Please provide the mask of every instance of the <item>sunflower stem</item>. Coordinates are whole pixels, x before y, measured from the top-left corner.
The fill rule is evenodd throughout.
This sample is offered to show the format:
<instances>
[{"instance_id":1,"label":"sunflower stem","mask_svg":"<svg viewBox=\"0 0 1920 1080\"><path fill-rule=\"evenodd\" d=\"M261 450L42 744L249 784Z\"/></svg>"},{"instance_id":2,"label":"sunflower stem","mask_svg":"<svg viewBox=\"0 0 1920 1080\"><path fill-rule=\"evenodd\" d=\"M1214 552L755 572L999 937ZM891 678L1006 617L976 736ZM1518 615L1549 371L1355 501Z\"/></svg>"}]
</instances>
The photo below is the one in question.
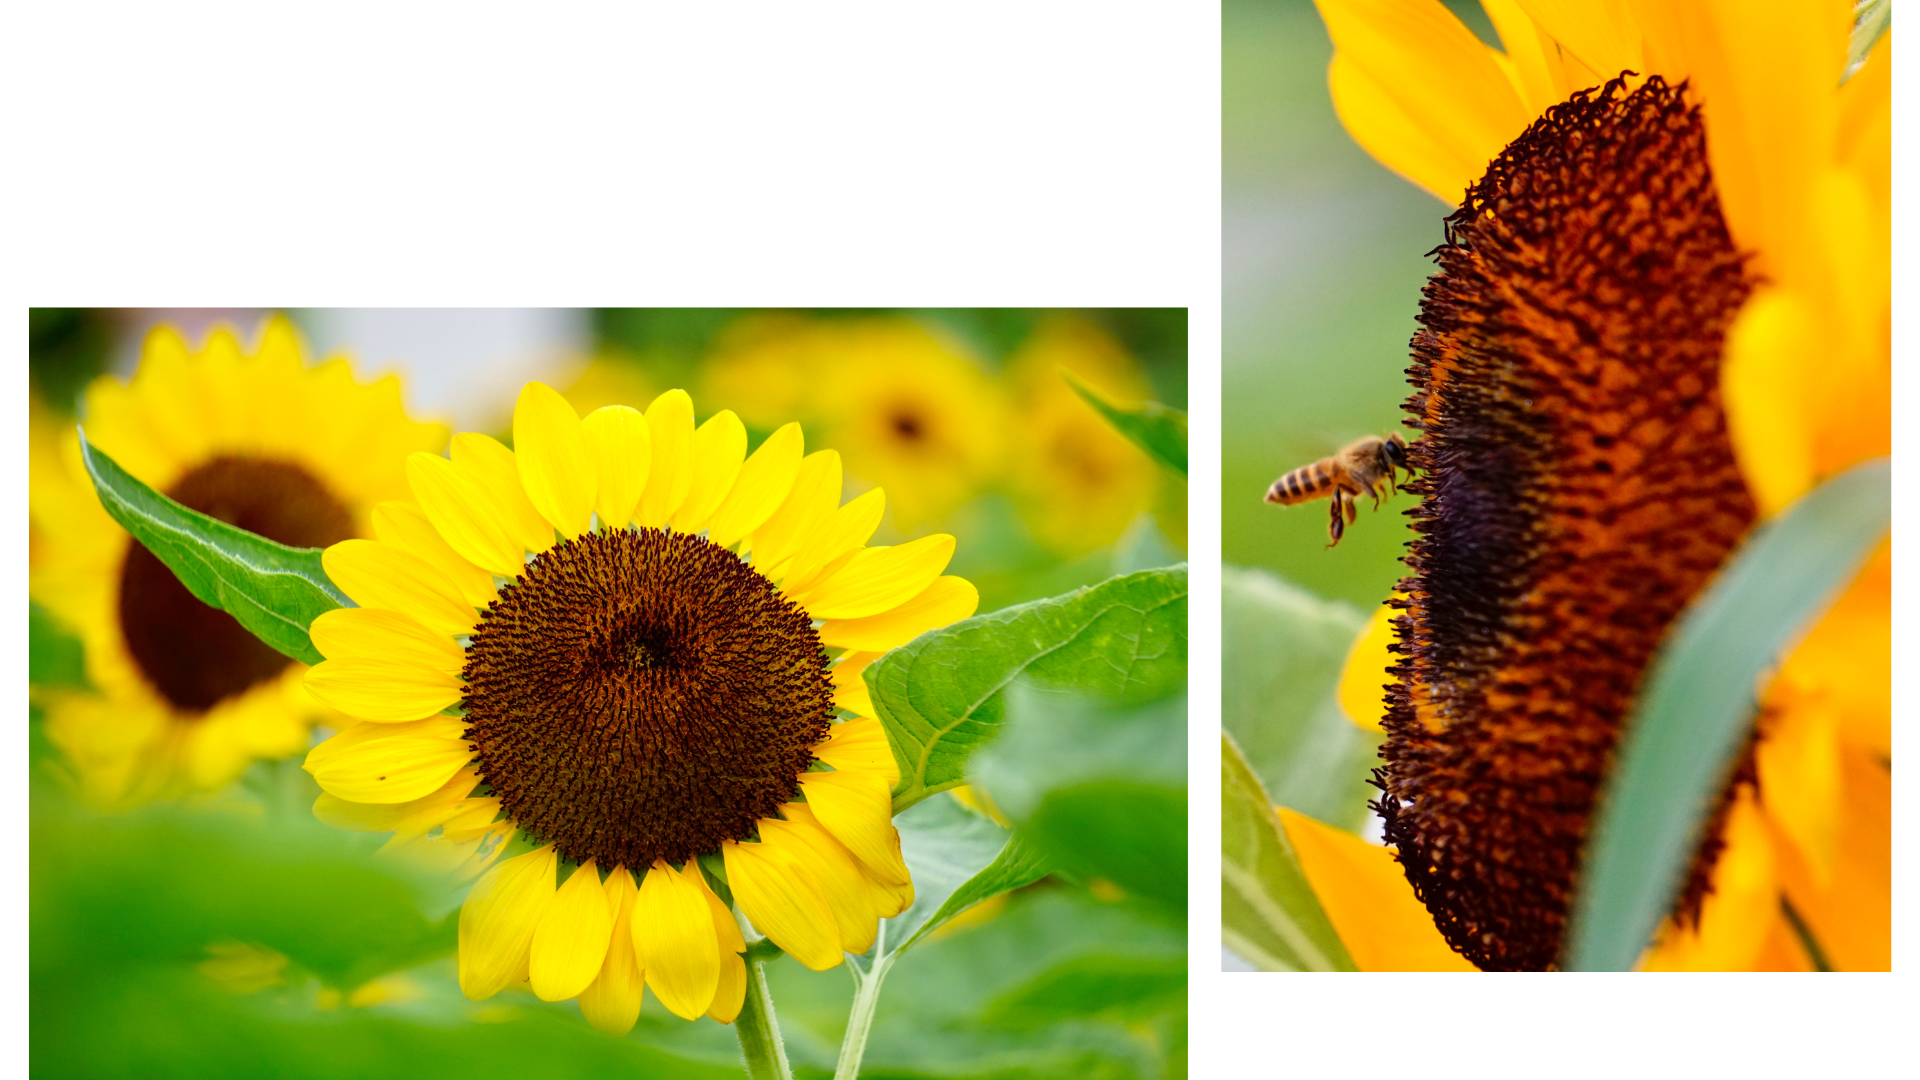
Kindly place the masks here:
<instances>
[{"instance_id":1,"label":"sunflower stem","mask_svg":"<svg viewBox=\"0 0 1920 1080\"><path fill-rule=\"evenodd\" d=\"M854 1080L858 1075L884 978L897 958L897 952L885 952L882 940L877 938L870 967L849 962L849 969L855 979L855 994L850 1010L847 1026L833 1080ZM884 921L879 924L878 934L883 938L886 926Z\"/></svg>"},{"instance_id":2,"label":"sunflower stem","mask_svg":"<svg viewBox=\"0 0 1920 1080\"><path fill-rule=\"evenodd\" d=\"M734 1024L750 1080L791 1080L792 1076L764 972L764 962L750 954L746 964L748 981L743 1007Z\"/></svg>"}]
</instances>

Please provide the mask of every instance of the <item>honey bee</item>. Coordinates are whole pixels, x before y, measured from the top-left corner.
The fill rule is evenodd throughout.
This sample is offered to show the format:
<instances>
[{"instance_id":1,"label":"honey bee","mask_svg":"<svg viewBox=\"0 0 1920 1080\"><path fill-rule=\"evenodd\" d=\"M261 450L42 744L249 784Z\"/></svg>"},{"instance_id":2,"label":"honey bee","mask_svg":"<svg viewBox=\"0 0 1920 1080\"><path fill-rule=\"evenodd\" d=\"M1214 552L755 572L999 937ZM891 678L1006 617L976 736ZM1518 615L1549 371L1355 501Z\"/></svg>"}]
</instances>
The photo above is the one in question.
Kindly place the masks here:
<instances>
[{"instance_id":1,"label":"honey bee","mask_svg":"<svg viewBox=\"0 0 1920 1080\"><path fill-rule=\"evenodd\" d=\"M1329 548L1340 542L1346 525L1353 523L1357 515L1357 496L1370 495L1378 509L1381 488L1397 492L1395 468L1409 468L1406 441L1397 433L1390 433L1384 438L1369 436L1354 441L1335 454L1290 471L1272 483L1264 498L1269 504L1292 505L1332 496Z\"/></svg>"}]
</instances>

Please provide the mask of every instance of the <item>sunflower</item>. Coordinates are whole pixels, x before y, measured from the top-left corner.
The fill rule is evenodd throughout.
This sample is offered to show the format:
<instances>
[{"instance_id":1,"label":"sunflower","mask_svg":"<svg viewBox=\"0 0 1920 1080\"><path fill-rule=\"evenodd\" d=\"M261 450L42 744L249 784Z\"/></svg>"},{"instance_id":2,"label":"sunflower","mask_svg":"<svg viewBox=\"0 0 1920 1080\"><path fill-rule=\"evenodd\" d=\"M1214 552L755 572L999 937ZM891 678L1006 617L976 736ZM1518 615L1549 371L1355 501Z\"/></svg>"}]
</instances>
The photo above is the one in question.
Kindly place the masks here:
<instances>
[{"instance_id":1,"label":"sunflower","mask_svg":"<svg viewBox=\"0 0 1920 1080\"><path fill-rule=\"evenodd\" d=\"M954 344L912 319L890 317L822 322L816 329L825 362L821 371L822 415L829 441L844 451L849 471L858 478L901 492L893 507L894 523L900 529L942 520L981 491L999 469L1004 447L1005 410L999 386Z\"/></svg>"},{"instance_id":2,"label":"sunflower","mask_svg":"<svg viewBox=\"0 0 1920 1080\"><path fill-rule=\"evenodd\" d=\"M1639 676L1673 620L1751 528L1826 477L1890 450L1889 44L1845 81L1851 5L1837 2L1483 4L1506 48L1491 49L1434 0L1318 0L1337 50L1328 75L1335 106L1354 139L1394 170L1455 206L1414 337L1414 464L1422 470L1410 576L1357 643L1341 686L1347 711L1384 729L1381 809L1392 853L1285 811L1281 817L1331 918L1364 966L1548 967L1555 964L1591 811ZM1883 546L1836 606L1786 659L1764 695L1755 739L1716 809L1672 915L1641 962L1645 968L1887 968L1890 963L1890 551Z\"/></svg>"},{"instance_id":3,"label":"sunflower","mask_svg":"<svg viewBox=\"0 0 1920 1080\"><path fill-rule=\"evenodd\" d=\"M749 456L743 423L725 410L696 428L690 395L669 390L642 412L612 405L580 418L557 392L533 382L515 406L513 451L482 434L455 435L449 457L415 453L406 464L413 501L384 503L375 512L376 539L337 543L322 556L328 575L359 605L322 614L311 633L325 660L307 675L308 689L359 722L313 748L305 764L324 791L314 810L334 825L384 832L462 875L480 874L459 915L459 985L470 999L484 999L524 979L542 1000L575 999L594 1026L622 1035L636 1022L643 983L675 1014L731 1022L743 1006L745 942L728 900L781 949L818 971L872 946L878 919L902 912L914 895L890 812L897 765L867 696L862 669L880 653L973 612L978 593L966 580L942 576L955 540L938 534L893 547L865 547L885 508L877 488L841 506L841 460L831 449L805 455L798 424L780 427ZM535 849L502 859L514 834L523 832Z\"/></svg>"},{"instance_id":4,"label":"sunflower","mask_svg":"<svg viewBox=\"0 0 1920 1080\"><path fill-rule=\"evenodd\" d=\"M80 462L77 435L37 413L31 479L31 597L81 637L91 691L40 690L48 739L64 753L83 795L96 805L117 806L224 786L256 759L280 758L304 748L311 723L335 715L310 697L300 683L306 669L258 641L231 617L196 600L161 562L133 540L103 510ZM266 321L251 355L230 330L216 329L196 352L170 327L150 332L130 383L102 375L86 389L81 409L87 437L131 474L183 504L292 546L324 546L367 532L374 503L405 492L404 456L445 445L446 428L407 420L396 377L359 385L344 358L307 368L296 333L284 317Z\"/></svg>"},{"instance_id":5,"label":"sunflower","mask_svg":"<svg viewBox=\"0 0 1920 1080\"><path fill-rule=\"evenodd\" d=\"M998 473L1005 449L1005 408L1001 389L982 366L953 341L913 319L900 316L818 319L792 313L770 312L743 317L723 331L702 371L705 394L737 406L746 423L765 428L793 414L821 425L826 440L842 452L849 475L892 491L892 525L905 530L941 521L980 492Z\"/></svg>"},{"instance_id":6,"label":"sunflower","mask_svg":"<svg viewBox=\"0 0 1920 1080\"><path fill-rule=\"evenodd\" d=\"M1094 410L1060 374L1069 370L1111 401L1133 404L1151 397L1151 385L1139 362L1100 327L1077 315L1052 315L1041 321L1009 360L1007 378L1016 400L1008 482L1023 517L1038 540L1063 554L1081 554L1114 542L1134 519L1152 507L1161 474L1155 463Z\"/></svg>"}]
</instances>

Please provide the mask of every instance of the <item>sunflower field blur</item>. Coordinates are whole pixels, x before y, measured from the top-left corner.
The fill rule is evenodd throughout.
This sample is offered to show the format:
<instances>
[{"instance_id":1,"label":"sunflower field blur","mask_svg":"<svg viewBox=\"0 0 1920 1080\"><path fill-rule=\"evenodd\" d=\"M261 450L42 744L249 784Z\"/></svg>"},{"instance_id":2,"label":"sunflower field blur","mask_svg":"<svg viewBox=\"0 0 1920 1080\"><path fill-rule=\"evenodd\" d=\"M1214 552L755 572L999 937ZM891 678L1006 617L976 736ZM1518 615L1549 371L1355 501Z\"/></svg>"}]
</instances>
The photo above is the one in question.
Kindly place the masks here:
<instances>
[{"instance_id":1,"label":"sunflower field blur","mask_svg":"<svg viewBox=\"0 0 1920 1080\"><path fill-rule=\"evenodd\" d=\"M194 599L174 555L133 542L93 487L116 475L292 549L318 549L407 528L408 460L486 435L513 449L521 381L546 383L578 417L691 396L701 420L726 412L758 447L795 425L808 450L837 450L849 510L873 487L886 492L872 545L951 536L949 575L978 591L977 616L924 634L907 650L941 671L992 662L1006 633L1044 634L1159 590L1133 645L1159 642L1119 699L1023 660L1003 686L954 715L964 746L935 731L921 749L950 764L904 777L894 790L895 824L919 901L881 922L879 944L838 971L754 944L792 1076L1185 1076L1185 420L1176 454L1124 431L1133 416L1179 416L1187 405L1184 310L763 311L615 309L545 314L511 363L459 352L505 324L505 313L165 312L35 309L31 318L31 1019L36 1076L739 1076L748 1034L725 1027L732 1013L645 995L625 1037L601 997L548 1001L506 970L500 992L474 995L456 955L471 874L529 849L507 823L453 820L387 840L366 815L322 792L309 750L356 723L310 685L286 645ZM1057 669L1099 660L1113 633L1065 649ZM433 841L474 834L463 879ZM836 677L834 702L873 717L875 704ZM881 710L895 716L909 699L875 687ZM365 325L398 332L354 341Z\"/></svg>"}]
</instances>

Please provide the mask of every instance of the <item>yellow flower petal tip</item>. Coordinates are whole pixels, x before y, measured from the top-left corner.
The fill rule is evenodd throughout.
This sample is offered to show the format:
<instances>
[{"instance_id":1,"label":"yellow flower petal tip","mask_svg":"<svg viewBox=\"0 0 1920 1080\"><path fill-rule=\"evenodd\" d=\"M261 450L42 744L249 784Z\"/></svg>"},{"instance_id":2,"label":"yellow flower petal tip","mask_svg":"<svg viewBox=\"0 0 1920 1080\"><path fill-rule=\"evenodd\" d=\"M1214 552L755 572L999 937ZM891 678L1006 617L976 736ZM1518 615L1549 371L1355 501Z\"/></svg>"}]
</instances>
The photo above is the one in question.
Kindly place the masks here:
<instances>
[{"instance_id":1,"label":"yellow flower petal tip","mask_svg":"<svg viewBox=\"0 0 1920 1080\"><path fill-rule=\"evenodd\" d=\"M1277 812L1304 873L1357 968L1364 971L1473 971L1474 966L1448 946L1389 850L1280 806Z\"/></svg>"}]
</instances>

